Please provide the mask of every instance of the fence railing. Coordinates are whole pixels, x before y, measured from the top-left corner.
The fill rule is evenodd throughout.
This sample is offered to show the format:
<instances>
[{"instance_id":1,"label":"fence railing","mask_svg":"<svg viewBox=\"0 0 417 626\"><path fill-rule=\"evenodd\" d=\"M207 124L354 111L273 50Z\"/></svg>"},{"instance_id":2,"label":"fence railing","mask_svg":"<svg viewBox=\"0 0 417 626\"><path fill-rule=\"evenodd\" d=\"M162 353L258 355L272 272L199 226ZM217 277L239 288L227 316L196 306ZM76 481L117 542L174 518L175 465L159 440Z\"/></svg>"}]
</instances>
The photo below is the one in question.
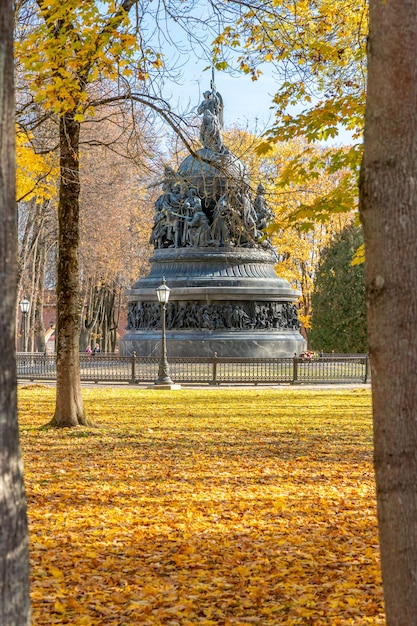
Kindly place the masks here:
<instances>
[{"instance_id":1,"label":"fence railing","mask_svg":"<svg viewBox=\"0 0 417 626\"><path fill-rule=\"evenodd\" d=\"M295 358L236 358L214 357L169 358L170 376L175 383L194 383L214 385L229 384L283 384L366 383L371 380L368 355L323 356L312 359ZM141 357L134 354L129 358L115 354L103 353L96 355L80 354L80 368L81 380L87 382L116 382L134 384L155 382L158 377L159 357ZM17 353L17 379L35 381L46 380L50 381L56 379L56 370L55 355L36 353Z\"/></svg>"}]
</instances>

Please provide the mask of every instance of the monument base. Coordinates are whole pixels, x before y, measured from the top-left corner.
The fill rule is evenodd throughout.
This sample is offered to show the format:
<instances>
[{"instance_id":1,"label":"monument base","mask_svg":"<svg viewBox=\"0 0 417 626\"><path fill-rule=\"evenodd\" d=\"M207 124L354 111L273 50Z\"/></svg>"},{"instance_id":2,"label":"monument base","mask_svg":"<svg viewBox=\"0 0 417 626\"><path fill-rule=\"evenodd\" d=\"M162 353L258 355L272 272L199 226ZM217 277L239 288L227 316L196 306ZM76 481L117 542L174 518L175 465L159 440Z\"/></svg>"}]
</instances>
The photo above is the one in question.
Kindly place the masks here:
<instances>
[{"instance_id":1,"label":"monument base","mask_svg":"<svg viewBox=\"0 0 417 626\"><path fill-rule=\"evenodd\" d=\"M270 331L243 330L235 331L204 331L196 329L185 331L167 331L166 336L168 358L173 357L207 357L212 358L215 354L219 357L256 358L288 358L300 353L305 349L305 341L299 332L294 330ZM130 330L124 336L120 346L122 355L130 356L135 352L137 356L159 356L161 348L161 333L157 331L134 331Z\"/></svg>"},{"instance_id":2,"label":"monument base","mask_svg":"<svg viewBox=\"0 0 417 626\"><path fill-rule=\"evenodd\" d=\"M287 281L277 276L275 269L276 258L273 251L255 248L224 248L169 248L156 250L151 260L151 270L148 275L139 279L132 289L127 292L129 303L128 328L120 343L120 354L128 356L134 352L139 356L158 356L161 351L161 327L160 306L156 299L156 291L164 277L171 290L170 300L166 312L166 328L167 350L169 357L213 357L216 352L218 357L257 358L288 358L305 351L306 343L299 331L296 302L300 292L291 288Z\"/></svg>"}]
</instances>

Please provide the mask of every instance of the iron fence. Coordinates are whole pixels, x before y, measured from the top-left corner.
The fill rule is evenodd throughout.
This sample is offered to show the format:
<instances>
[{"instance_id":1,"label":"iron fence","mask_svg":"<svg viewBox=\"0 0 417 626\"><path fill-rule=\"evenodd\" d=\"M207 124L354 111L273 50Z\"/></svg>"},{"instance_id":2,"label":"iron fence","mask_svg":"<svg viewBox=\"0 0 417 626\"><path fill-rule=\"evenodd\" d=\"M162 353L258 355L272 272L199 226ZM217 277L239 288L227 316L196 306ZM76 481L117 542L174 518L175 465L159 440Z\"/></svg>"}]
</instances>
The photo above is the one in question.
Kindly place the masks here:
<instances>
[{"instance_id":1,"label":"iron fence","mask_svg":"<svg viewBox=\"0 0 417 626\"><path fill-rule=\"evenodd\" d=\"M170 375L174 382L179 383L219 385L224 384L283 384L366 383L370 381L369 359L367 355L337 355L317 357L307 359L298 357L290 358L228 358L213 356L214 357L169 358ZM80 354L80 370L81 380L85 382L114 382L134 384L155 382L158 377L159 357L140 357L133 354L130 358L114 354L104 353L96 355ZM36 353L17 353L17 376L19 380L42 381L50 381L56 379L56 368L55 355Z\"/></svg>"}]
</instances>

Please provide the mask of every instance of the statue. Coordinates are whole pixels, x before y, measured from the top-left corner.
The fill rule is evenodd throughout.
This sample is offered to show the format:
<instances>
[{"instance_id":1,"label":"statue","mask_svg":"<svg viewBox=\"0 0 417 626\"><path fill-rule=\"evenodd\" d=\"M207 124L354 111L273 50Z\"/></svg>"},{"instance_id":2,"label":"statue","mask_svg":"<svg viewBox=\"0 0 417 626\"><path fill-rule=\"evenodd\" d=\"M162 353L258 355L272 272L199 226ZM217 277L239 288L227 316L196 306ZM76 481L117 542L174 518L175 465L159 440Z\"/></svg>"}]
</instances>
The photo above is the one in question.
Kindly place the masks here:
<instances>
[{"instance_id":1,"label":"statue","mask_svg":"<svg viewBox=\"0 0 417 626\"><path fill-rule=\"evenodd\" d=\"M152 355L160 351L160 331L164 322L171 357L212 357L217 353L219 357L290 357L303 351L306 345L299 331L296 302L300 293L276 274L277 255L268 236L267 225L274 217L265 200L265 188L257 181L255 187L243 162L224 145L222 137L223 115L223 99L212 82L193 113L200 118L202 145L191 149L176 169L169 167L149 186L155 188L154 223L150 240L155 249L150 260L151 269L148 275L139 279L129 292L128 331L121 341L122 354ZM172 293L163 318L155 293L165 275ZM220 370L213 369L217 382L221 381Z\"/></svg>"},{"instance_id":2,"label":"statue","mask_svg":"<svg viewBox=\"0 0 417 626\"><path fill-rule=\"evenodd\" d=\"M253 242L259 240L259 235L257 229L256 221L257 217L254 207L250 198L246 193L240 194L239 192L239 199L243 216L243 223L247 231L250 235L249 241Z\"/></svg>"},{"instance_id":3,"label":"statue","mask_svg":"<svg viewBox=\"0 0 417 626\"><path fill-rule=\"evenodd\" d=\"M154 219L154 223L151 234L149 242L154 245L155 248L162 248L167 241L168 229L168 224L167 215L166 211L160 211L155 214Z\"/></svg>"},{"instance_id":4,"label":"statue","mask_svg":"<svg viewBox=\"0 0 417 626\"><path fill-rule=\"evenodd\" d=\"M169 247L177 247L180 245L181 233L181 229L176 216L183 197L181 186L178 181L178 176L170 166L166 166L162 186L163 193L157 199L155 205L156 213L154 217L154 223L150 239L150 243L156 248Z\"/></svg>"},{"instance_id":5,"label":"statue","mask_svg":"<svg viewBox=\"0 0 417 626\"><path fill-rule=\"evenodd\" d=\"M213 212L212 239L214 244L220 247L222 247L230 243L230 232L229 228L230 224L230 209L227 197L224 193L218 201Z\"/></svg>"},{"instance_id":6,"label":"statue","mask_svg":"<svg viewBox=\"0 0 417 626\"><path fill-rule=\"evenodd\" d=\"M202 152L203 158L233 166L233 175L227 178L227 185L221 184L217 189L210 180L211 173L208 174L208 184L213 186L208 196L205 184L200 187L199 179L195 180L195 173L180 170L174 171L172 167L166 165L162 182L162 193L155 202L156 213L150 241L156 249L160 248L215 247L255 248L272 249L272 245L264 230L273 218L273 214L265 202L265 187L259 184L254 199L244 175L244 168L225 146L221 136L223 121L223 99L216 89L213 76L210 84L211 90L204 91L204 98L197 110L203 117L201 127L201 139L204 145ZM207 156L207 150L216 154Z\"/></svg>"},{"instance_id":7,"label":"statue","mask_svg":"<svg viewBox=\"0 0 417 626\"><path fill-rule=\"evenodd\" d=\"M208 247L210 240L210 227L208 219L206 215L201 208L201 203L200 207L196 206L194 214L192 217L187 218L188 226L188 236L189 242L192 247Z\"/></svg>"},{"instance_id":8,"label":"statue","mask_svg":"<svg viewBox=\"0 0 417 626\"><path fill-rule=\"evenodd\" d=\"M200 138L204 147L211 150L216 153L225 154L230 153L222 141L221 132L223 125L223 100L219 92L217 92L214 84L214 80L212 77L211 86L211 91L205 91L203 95L204 99L197 109L197 113L203 116L200 132Z\"/></svg>"},{"instance_id":9,"label":"statue","mask_svg":"<svg viewBox=\"0 0 417 626\"><path fill-rule=\"evenodd\" d=\"M273 219L274 215L270 208L267 206L265 198L265 188L261 182L257 188L256 196L254 202L254 208L257 218L257 226L258 230L264 230Z\"/></svg>"},{"instance_id":10,"label":"statue","mask_svg":"<svg viewBox=\"0 0 417 626\"><path fill-rule=\"evenodd\" d=\"M166 166L162 183L162 189L163 193L157 198L155 205L156 210L159 211L168 210L175 207L178 208L178 185L176 182L177 176L173 169L169 166ZM161 184L160 180L157 184Z\"/></svg>"},{"instance_id":11,"label":"statue","mask_svg":"<svg viewBox=\"0 0 417 626\"><path fill-rule=\"evenodd\" d=\"M190 236L189 229L191 224L190 224L195 214L202 212L202 207L201 200L197 194L197 189L192 187L187 191L187 196L182 207L182 212L184 216L182 244L183 246L190 245Z\"/></svg>"}]
</instances>

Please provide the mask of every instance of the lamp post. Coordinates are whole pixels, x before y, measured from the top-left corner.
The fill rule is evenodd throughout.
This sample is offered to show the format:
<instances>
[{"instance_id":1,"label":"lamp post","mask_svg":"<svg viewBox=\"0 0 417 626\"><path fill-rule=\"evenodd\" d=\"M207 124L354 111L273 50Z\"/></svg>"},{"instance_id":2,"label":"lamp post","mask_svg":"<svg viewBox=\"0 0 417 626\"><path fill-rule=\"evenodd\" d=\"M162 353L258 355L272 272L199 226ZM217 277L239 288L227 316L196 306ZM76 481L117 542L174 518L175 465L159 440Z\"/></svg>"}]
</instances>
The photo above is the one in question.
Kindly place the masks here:
<instances>
[{"instance_id":1,"label":"lamp post","mask_svg":"<svg viewBox=\"0 0 417 626\"><path fill-rule=\"evenodd\" d=\"M158 300L161 305L161 316L162 334L161 355L158 373L158 378L155 382L156 385L173 385L173 382L170 377L166 351L166 330L165 326L166 314L166 306L169 300L170 290L165 281L164 276L162 279L162 283L156 290Z\"/></svg>"},{"instance_id":2,"label":"lamp post","mask_svg":"<svg viewBox=\"0 0 417 626\"><path fill-rule=\"evenodd\" d=\"M51 319L50 323L50 327L51 331L50 338L54 337L53 338L53 348L52 352L55 353L56 351L56 326L54 329L54 323Z\"/></svg>"},{"instance_id":3,"label":"lamp post","mask_svg":"<svg viewBox=\"0 0 417 626\"><path fill-rule=\"evenodd\" d=\"M27 332L27 316L29 312L30 308L30 301L24 296L25 297L21 300L19 304L21 309L23 322L23 352L26 352L27 344L26 338Z\"/></svg>"}]
</instances>

